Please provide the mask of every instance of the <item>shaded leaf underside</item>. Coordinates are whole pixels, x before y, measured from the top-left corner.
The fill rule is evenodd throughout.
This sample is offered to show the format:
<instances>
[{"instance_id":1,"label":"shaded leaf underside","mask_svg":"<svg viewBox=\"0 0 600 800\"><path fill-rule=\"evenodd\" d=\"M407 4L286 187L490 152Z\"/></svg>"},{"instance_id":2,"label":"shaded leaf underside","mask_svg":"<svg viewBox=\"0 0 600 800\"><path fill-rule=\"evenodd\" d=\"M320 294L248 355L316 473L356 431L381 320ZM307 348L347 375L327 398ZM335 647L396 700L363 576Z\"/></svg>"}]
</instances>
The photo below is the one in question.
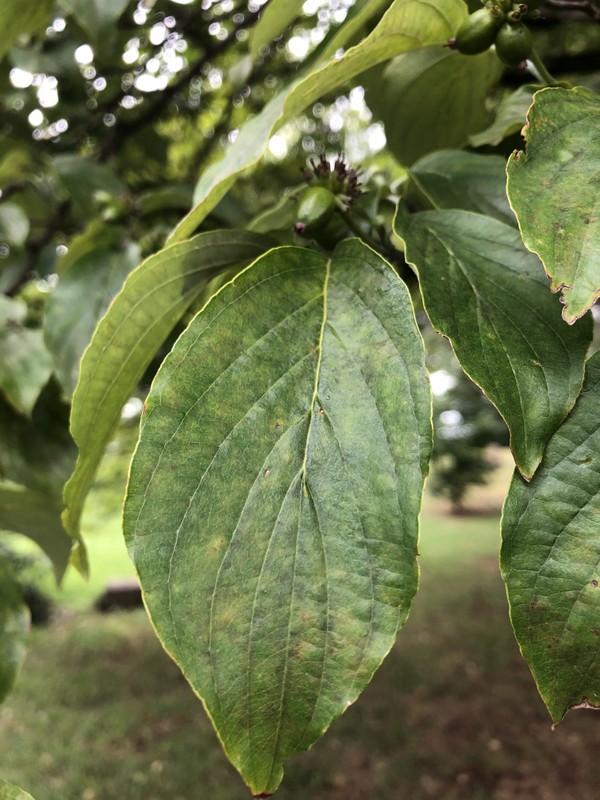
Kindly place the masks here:
<instances>
[{"instance_id":1,"label":"shaded leaf underside","mask_svg":"<svg viewBox=\"0 0 600 800\"><path fill-rule=\"evenodd\" d=\"M516 225L516 219L508 203L506 192L505 159L500 156L484 155L455 150L438 150L423 157L410 168L410 174L419 188L435 208L440 210L461 209L489 216L511 225Z\"/></svg>"},{"instance_id":2,"label":"shaded leaf underside","mask_svg":"<svg viewBox=\"0 0 600 800\"><path fill-rule=\"evenodd\" d=\"M437 46L423 47L402 54L392 60L374 82L372 90L367 82L367 101L385 125L387 147L401 164L409 165L425 154L442 147L454 148L466 145L469 135L485 126L490 118L484 100L502 73L502 67L494 52L490 50L475 56L465 56L449 49L440 42Z\"/></svg>"},{"instance_id":3,"label":"shaded leaf underside","mask_svg":"<svg viewBox=\"0 0 600 800\"><path fill-rule=\"evenodd\" d=\"M292 753L309 747L358 695L392 645L417 587L416 554L420 500L431 444L429 387L423 360L423 349L406 289L386 263L356 239L339 246L331 262L315 252L286 247L272 251L226 286L193 321L161 368L149 396L138 449L133 462L125 510L125 535L142 583L146 603L161 640L205 704L227 753L255 794L274 792L282 777L284 760Z\"/></svg>"},{"instance_id":4,"label":"shaded leaf underside","mask_svg":"<svg viewBox=\"0 0 600 800\"><path fill-rule=\"evenodd\" d=\"M600 507L600 357L598 352L588 363L584 390L573 412L549 442L541 468L528 486L515 474L505 505L502 526L502 569L510 604L513 627L522 652L532 671L542 697L554 721L558 722L570 707L600 707L600 532L598 526Z\"/></svg>"}]
</instances>

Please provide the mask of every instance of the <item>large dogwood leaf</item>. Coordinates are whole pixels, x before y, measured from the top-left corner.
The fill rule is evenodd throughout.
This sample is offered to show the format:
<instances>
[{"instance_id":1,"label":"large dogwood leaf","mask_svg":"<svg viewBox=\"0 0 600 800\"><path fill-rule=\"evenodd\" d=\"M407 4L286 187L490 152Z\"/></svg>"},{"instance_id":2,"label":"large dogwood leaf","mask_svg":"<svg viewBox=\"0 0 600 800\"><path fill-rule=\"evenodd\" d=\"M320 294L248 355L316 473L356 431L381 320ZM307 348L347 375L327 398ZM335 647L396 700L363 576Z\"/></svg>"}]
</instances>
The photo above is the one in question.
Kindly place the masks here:
<instances>
[{"instance_id":1,"label":"large dogwood leaf","mask_svg":"<svg viewBox=\"0 0 600 800\"><path fill-rule=\"evenodd\" d=\"M418 514L431 445L430 397L422 344L406 287L386 262L358 240L346 240L329 259L313 251L287 247L272 250L223 288L191 323L161 367L149 395L138 447L133 460L124 517L125 537L141 581L145 602L159 636L207 707L228 756L257 796L271 795L282 780L284 760L294 752L308 748L357 697L391 647L417 588Z\"/></svg>"},{"instance_id":2,"label":"large dogwood leaf","mask_svg":"<svg viewBox=\"0 0 600 800\"><path fill-rule=\"evenodd\" d=\"M502 526L502 570L507 589L513 626L522 652L532 671L541 695L554 721L558 722L571 707L600 707L600 531L598 525L600 504L600 352L588 362L584 390L572 413L549 442L542 465L529 485L515 474L505 505Z\"/></svg>"},{"instance_id":3,"label":"large dogwood leaf","mask_svg":"<svg viewBox=\"0 0 600 800\"><path fill-rule=\"evenodd\" d=\"M600 144L598 129L600 122L600 96L586 89L577 87L573 89L549 88L537 92L527 116L527 125L524 130L527 151L512 154L507 167L509 200L517 216L524 242L528 248L539 255L550 278L552 292L561 291L564 304L563 317L571 325L586 312L600 295L600 218L599 214Z\"/></svg>"},{"instance_id":4,"label":"large dogwood leaf","mask_svg":"<svg viewBox=\"0 0 600 800\"><path fill-rule=\"evenodd\" d=\"M559 300L547 292L545 275L538 258L525 248L516 229L494 219L462 210L425 212L408 215L401 205L396 220L396 232L405 243L407 260L417 268L425 308L434 327L449 338L463 369L484 391L504 418L510 430L512 451L518 468L526 478L531 478L540 462L547 442L573 406L582 386L585 355L593 333L590 319L572 329L561 320Z\"/></svg>"}]
</instances>

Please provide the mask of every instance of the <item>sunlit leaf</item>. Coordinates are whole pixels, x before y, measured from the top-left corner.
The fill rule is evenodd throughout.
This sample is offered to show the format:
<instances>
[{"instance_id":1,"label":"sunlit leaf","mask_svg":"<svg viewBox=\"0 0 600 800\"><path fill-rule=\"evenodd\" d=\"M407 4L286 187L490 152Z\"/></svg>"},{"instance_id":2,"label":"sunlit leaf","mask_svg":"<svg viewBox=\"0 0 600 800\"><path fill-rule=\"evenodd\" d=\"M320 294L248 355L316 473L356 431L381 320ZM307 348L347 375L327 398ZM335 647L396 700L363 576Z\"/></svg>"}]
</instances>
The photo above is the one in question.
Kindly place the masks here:
<instances>
[{"instance_id":1,"label":"sunlit leaf","mask_svg":"<svg viewBox=\"0 0 600 800\"><path fill-rule=\"evenodd\" d=\"M517 230L494 219L464 211L437 211L408 215L401 207L396 219L396 232L405 243L407 260L417 268L425 308L434 327L450 339L457 357L466 373L480 386L502 415L510 429L512 453L522 474L528 478L534 474L549 438L556 430L574 404L582 386L585 356L593 332L589 319L575 328L567 327L561 319L559 300L548 292L546 278L538 258L524 247Z\"/></svg>"},{"instance_id":2,"label":"sunlit leaf","mask_svg":"<svg viewBox=\"0 0 600 800\"><path fill-rule=\"evenodd\" d=\"M369 26L373 27L376 17L380 16L392 4L393 0L358 0L348 9L343 23L326 38L318 49L318 61L324 63L339 51L355 44L357 40L369 30Z\"/></svg>"},{"instance_id":3,"label":"sunlit leaf","mask_svg":"<svg viewBox=\"0 0 600 800\"><path fill-rule=\"evenodd\" d=\"M550 278L552 291L561 291L564 304L563 317L571 325L586 312L600 295L600 218L596 212L600 177L600 141L597 134L600 121L600 96L586 89L547 88L536 93L527 117L528 123L525 129L526 151L513 154L508 163L508 197L517 216L524 242L528 248L539 255Z\"/></svg>"},{"instance_id":4,"label":"sunlit leaf","mask_svg":"<svg viewBox=\"0 0 600 800\"><path fill-rule=\"evenodd\" d=\"M271 241L262 235L241 231L230 230L203 233L188 241L167 248L147 259L130 274L124 286L101 321L82 360L79 380L73 399L71 422L71 431L80 451L76 468L65 489L65 525L74 538L79 539L79 524L84 502L107 444L119 421L121 410L156 353L209 278L219 271L235 264L247 263L270 247Z\"/></svg>"},{"instance_id":5,"label":"sunlit leaf","mask_svg":"<svg viewBox=\"0 0 600 800\"><path fill-rule=\"evenodd\" d=\"M258 23L251 34L250 49L252 56L255 60L260 54L262 49L272 44L274 39L281 35L301 14L304 0L271 0L265 7Z\"/></svg>"},{"instance_id":6,"label":"sunlit leaf","mask_svg":"<svg viewBox=\"0 0 600 800\"><path fill-rule=\"evenodd\" d=\"M529 485L515 474L504 508L502 528L502 569L507 588L513 626L522 652L532 671L541 695L554 721L558 722L571 707L600 707L600 532L598 525L600 504L600 352L588 362L584 390L572 413L550 440L541 467Z\"/></svg>"},{"instance_id":7,"label":"sunlit leaf","mask_svg":"<svg viewBox=\"0 0 600 800\"><path fill-rule=\"evenodd\" d=\"M0 800L34 800L32 796L18 787L8 783L0 779Z\"/></svg>"},{"instance_id":8,"label":"sunlit leaf","mask_svg":"<svg viewBox=\"0 0 600 800\"><path fill-rule=\"evenodd\" d=\"M439 0L434 4L426 0L395 0L372 33L358 45L306 76L295 81L268 103L262 111L243 126L238 136L221 161L208 168L201 177L196 187L194 200L195 206L171 234L171 241L180 241L191 234L243 173L261 160L267 149L270 137L279 127L316 101L371 67L406 51L434 43L444 43L456 30L468 14L462 0Z\"/></svg>"},{"instance_id":9,"label":"sunlit leaf","mask_svg":"<svg viewBox=\"0 0 600 800\"><path fill-rule=\"evenodd\" d=\"M138 448L132 464L124 521L126 540L140 577L146 603L159 636L205 704L229 757L257 796L273 793L283 777L283 763L290 754L308 748L361 692L392 645L417 589L418 512L431 445L430 398L422 343L405 285L380 257L356 239L341 243L330 260L315 251L284 247L273 250L223 288L189 326L163 364L149 394Z\"/></svg>"}]
</instances>

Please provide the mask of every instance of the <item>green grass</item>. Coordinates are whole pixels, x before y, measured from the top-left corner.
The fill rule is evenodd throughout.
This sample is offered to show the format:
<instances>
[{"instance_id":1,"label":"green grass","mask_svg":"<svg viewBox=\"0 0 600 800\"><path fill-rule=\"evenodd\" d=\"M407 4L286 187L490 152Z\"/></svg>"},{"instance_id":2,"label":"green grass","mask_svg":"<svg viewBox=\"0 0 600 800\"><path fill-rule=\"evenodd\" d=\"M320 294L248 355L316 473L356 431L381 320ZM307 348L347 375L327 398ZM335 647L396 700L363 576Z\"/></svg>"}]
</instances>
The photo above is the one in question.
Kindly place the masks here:
<instances>
[{"instance_id":1,"label":"green grass","mask_svg":"<svg viewBox=\"0 0 600 800\"><path fill-rule=\"evenodd\" d=\"M497 565L498 517L442 517L443 503L429 499L424 517L421 541L422 586L410 618L392 652L363 695L310 752L291 758L279 800L369 800L393 798L456 800L592 800L598 797L600 720L591 713L570 714L555 733L512 637ZM223 755L200 704L156 640L143 611L100 616L86 610L108 576L131 572L118 527L118 502L97 494L88 507L86 523L95 576L89 586L73 575L66 583L62 602L67 609L51 628L34 630L28 658L15 689L0 710L0 775L29 790L37 800L242 800L249 795ZM104 523L103 533L91 533L96 521Z\"/></svg>"}]
</instances>

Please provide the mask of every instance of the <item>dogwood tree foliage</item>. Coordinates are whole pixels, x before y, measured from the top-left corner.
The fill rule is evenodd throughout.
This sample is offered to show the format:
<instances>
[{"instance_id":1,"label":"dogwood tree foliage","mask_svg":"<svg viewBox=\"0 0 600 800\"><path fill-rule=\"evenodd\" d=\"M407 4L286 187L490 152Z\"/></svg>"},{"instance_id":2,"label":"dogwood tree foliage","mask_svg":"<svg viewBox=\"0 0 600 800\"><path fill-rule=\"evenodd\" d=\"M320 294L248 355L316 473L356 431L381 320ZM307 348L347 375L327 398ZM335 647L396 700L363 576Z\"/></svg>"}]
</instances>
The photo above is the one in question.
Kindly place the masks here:
<instances>
[{"instance_id":1,"label":"dogwood tree foliage","mask_svg":"<svg viewBox=\"0 0 600 800\"><path fill-rule=\"evenodd\" d=\"M600 706L600 359L591 353L593 304L600 294L599 145L600 100L591 68L600 37L595 3L533 3L402 0L223 2L7 0L0 4L3 114L0 160L0 529L30 536L50 557L59 582L69 563L85 575L90 568L79 521L100 461L130 397L147 393L124 506L123 531L156 633L200 698L232 763L257 798L276 792L288 756L311 746L360 694L398 637L418 587L419 509L432 446L430 391L420 327L427 323L449 340L465 373L484 392L506 422L516 469L503 514L501 563L515 635L554 723L571 708ZM23 657L28 618L11 565L0 561L0 695L8 693ZM363 86L367 104L384 126L387 149L353 164L347 95ZM1 785L0 798L28 797L18 789ZM579 36L576 57L568 37Z\"/></svg>"}]
</instances>

